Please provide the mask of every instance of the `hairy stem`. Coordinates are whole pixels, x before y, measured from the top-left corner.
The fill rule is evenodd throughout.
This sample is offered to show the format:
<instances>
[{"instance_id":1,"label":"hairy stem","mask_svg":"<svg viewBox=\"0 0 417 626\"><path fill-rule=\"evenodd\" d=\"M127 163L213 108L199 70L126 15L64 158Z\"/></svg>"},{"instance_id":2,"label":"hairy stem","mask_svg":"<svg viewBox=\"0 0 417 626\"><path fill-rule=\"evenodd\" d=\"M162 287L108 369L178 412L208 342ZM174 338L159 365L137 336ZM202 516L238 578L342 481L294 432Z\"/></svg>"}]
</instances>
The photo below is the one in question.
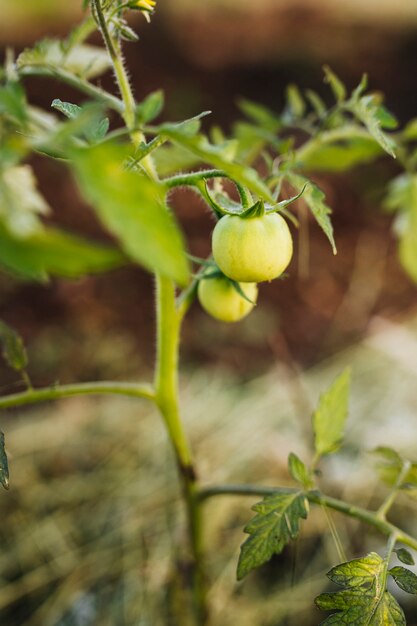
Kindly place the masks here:
<instances>
[{"instance_id":1,"label":"hairy stem","mask_svg":"<svg viewBox=\"0 0 417 626\"><path fill-rule=\"evenodd\" d=\"M310 503L321 505L342 513L348 516L359 520L375 528L385 535L388 536L395 534L397 541L417 550L417 539L409 535L394 525L380 518L376 512L367 510L350 504L323 494L317 491L307 491L306 496ZM198 497L202 501L215 496L222 495L257 496L262 497L275 494L278 488L247 485L215 485L202 488L199 492ZM288 489L288 493L294 491L294 489Z\"/></svg>"},{"instance_id":2,"label":"hairy stem","mask_svg":"<svg viewBox=\"0 0 417 626\"><path fill-rule=\"evenodd\" d=\"M3 409L32 404L74 396L87 395L112 394L130 396L155 401L155 393L153 387L149 384L134 383L111 381L104 381L102 382L92 382L76 384L60 385L38 389L30 388L23 392L0 397L0 409Z\"/></svg>"},{"instance_id":3,"label":"hairy stem","mask_svg":"<svg viewBox=\"0 0 417 626\"><path fill-rule=\"evenodd\" d=\"M175 293L175 286L171 280L158 275L157 280L157 359L155 377L156 402L164 419L175 452L187 510L190 544L192 555L191 572L192 578L193 601L196 624L200 625L205 623L206 617L204 582L202 559L201 532L201 514L196 477L193 464L192 456L180 416L178 392L178 359L181 316L176 306Z\"/></svg>"}]
</instances>

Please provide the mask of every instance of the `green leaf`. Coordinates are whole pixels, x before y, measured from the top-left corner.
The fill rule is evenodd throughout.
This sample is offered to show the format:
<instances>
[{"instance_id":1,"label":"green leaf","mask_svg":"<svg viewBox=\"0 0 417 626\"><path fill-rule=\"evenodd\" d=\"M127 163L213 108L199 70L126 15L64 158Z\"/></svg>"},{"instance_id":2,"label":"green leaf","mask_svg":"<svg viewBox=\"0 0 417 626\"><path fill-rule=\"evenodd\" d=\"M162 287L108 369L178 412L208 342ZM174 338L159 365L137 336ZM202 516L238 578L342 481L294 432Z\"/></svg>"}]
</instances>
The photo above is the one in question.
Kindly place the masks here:
<instances>
[{"instance_id":1,"label":"green leaf","mask_svg":"<svg viewBox=\"0 0 417 626\"><path fill-rule=\"evenodd\" d=\"M396 234L399 239L399 257L402 265L405 270L412 279L417 283L417 175L407 173L396 177L389 184L387 197L384 202L384 207L390 211L396 211L400 213L401 221L397 222Z\"/></svg>"},{"instance_id":2,"label":"green leaf","mask_svg":"<svg viewBox=\"0 0 417 626\"><path fill-rule=\"evenodd\" d=\"M25 369L28 363L27 354L22 340L19 334L14 329L7 325L4 321L0 320L0 342L2 345L3 356L5 360L11 368L17 371L21 371Z\"/></svg>"},{"instance_id":3,"label":"green leaf","mask_svg":"<svg viewBox=\"0 0 417 626\"><path fill-rule=\"evenodd\" d=\"M323 101L319 95L313 90L307 89L305 92L306 97L315 111L316 115L320 118L324 116L326 112L326 107Z\"/></svg>"},{"instance_id":4,"label":"green leaf","mask_svg":"<svg viewBox=\"0 0 417 626\"><path fill-rule=\"evenodd\" d=\"M10 82L0 88L0 114L8 117L20 125L25 125L27 121L27 113L25 92L21 84L17 82Z\"/></svg>"},{"instance_id":5,"label":"green leaf","mask_svg":"<svg viewBox=\"0 0 417 626\"><path fill-rule=\"evenodd\" d=\"M126 260L120 252L106 246L99 245L60 231L54 228L43 228L35 233L23 238L18 238L14 236L0 224L0 266L22 278L32 280L46 281L50 275L76 278L87 274L107 271L125 264Z\"/></svg>"},{"instance_id":6,"label":"green leaf","mask_svg":"<svg viewBox=\"0 0 417 626\"><path fill-rule=\"evenodd\" d=\"M400 566L397 566L390 569L389 573L393 578L399 587L404 591L410 594L417 595L417 578L416 574L405 568Z\"/></svg>"},{"instance_id":7,"label":"green leaf","mask_svg":"<svg viewBox=\"0 0 417 626\"><path fill-rule=\"evenodd\" d=\"M137 105L136 110L136 114L138 122L142 124L145 124L154 120L159 115L162 110L164 103L164 92L160 89L149 94L141 103Z\"/></svg>"},{"instance_id":8,"label":"green leaf","mask_svg":"<svg viewBox=\"0 0 417 626\"><path fill-rule=\"evenodd\" d=\"M314 142L314 146L308 150L305 157L302 157L302 167L304 171L314 171L341 172L349 170L358 165L370 162L382 154L381 147L371 138L358 137L334 143Z\"/></svg>"},{"instance_id":9,"label":"green leaf","mask_svg":"<svg viewBox=\"0 0 417 626\"><path fill-rule=\"evenodd\" d=\"M306 104L297 86L292 84L287 87L286 91L287 103L287 108L292 118L297 119L302 118L306 110Z\"/></svg>"},{"instance_id":10,"label":"green leaf","mask_svg":"<svg viewBox=\"0 0 417 626\"><path fill-rule=\"evenodd\" d=\"M257 513L243 530L251 536L242 544L237 571L237 577L239 581L252 570L267 562L275 554L280 554L290 540L295 539L299 532L300 519L306 519L308 514L308 502L304 493L297 490L278 490L275 494L266 496L263 501L251 507Z\"/></svg>"},{"instance_id":11,"label":"green leaf","mask_svg":"<svg viewBox=\"0 0 417 626\"><path fill-rule=\"evenodd\" d=\"M343 438L345 423L348 411L348 406L350 382L350 370L348 367L339 375L327 391L320 396L319 403L313 415L313 425L316 455L319 457L336 452L340 447Z\"/></svg>"},{"instance_id":12,"label":"green leaf","mask_svg":"<svg viewBox=\"0 0 417 626\"><path fill-rule=\"evenodd\" d=\"M414 565L415 563L414 559L412 555L407 549L403 548L399 548L394 550L399 560L405 564L410 565Z\"/></svg>"},{"instance_id":13,"label":"green leaf","mask_svg":"<svg viewBox=\"0 0 417 626\"><path fill-rule=\"evenodd\" d=\"M71 136L78 134L86 138L89 143L93 144L102 140L108 132L110 123L108 118L102 118L97 116L101 113L101 108L91 104L81 107L75 104L64 102L59 99L55 99L50 106L60 112L71 120L77 120L78 123L70 125L71 129ZM62 141L63 130L62 127L54 138L54 142L58 143L57 138L60 137ZM68 126L63 132L67 135ZM81 126L78 125L81 121Z\"/></svg>"},{"instance_id":14,"label":"green leaf","mask_svg":"<svg viewBox=\"0 0 417 626\"><path fill-rule=\"evenodd\" d=\"M117 237L126 253L134 260L149 270L171 278L181 285L187 284L189 277L189 267L185 253L182 235L173 217L164 205L165 190L163 186L137 173L123 169L122 164L129 155L125 148L107 143L88 149L73 151L73 166L80 188L95 210L98 216L111 233Z\"/></svg>"},{"instance_id":15,"label":"green leaf","mask_svg":"<svg viewBox=\"0 0 417 626\"><path fill-rule=\"evenodd\" d=\"M310 473L303 461L295 454L291 452L288 458L288 466L290 474L294 480L302 484L305 489L311 488L312 484Z\"/></svg>"},{"instance_id":16,"label":"green leaf","mask_svg":"<svg viewBox=\"0 0 417 626\"><path fill-rule=\"evenodd\" d=\"M337 253L333 232L333 228L329 217L331 210L325 202L325 195L318 186L307 178L301 175L288 172L286 176L290 184L300 193L304 190L303 199L312 213L317 222L327 237L331 245L334 254Z\"/></svg>"},{"instance_id":17,"label":"green leaf","mask_svg":"<svg viewBox=\"0 0 417 626\"><path fill-rule=\"evenodd\" d=\"M379 457L376 468L381 479L390 486L396 485L402 472L407 464L410 467L399 488L405 489L408 496L417 497L417 463L413 463L404 458L391 448L385 447L378 447L372 452Z\"/></svg>"},{"instance_id":18,"label":"green leaf","mask_svg":"<svg viewBox=\"0 0 417 626\"><path fill-rule=\"evenodd\" d=\"M25 49L19 56L16 63L19 70L24 67L39 66L47 66L51 68L57 68L65 70L77 76L87 79L91 79L96 77L104 72L111 67L111 62L109 56L104 48L94 46L87 44L83 44L75 45L66 51L65 43L55 39L44 39L36 44L34 48L30 49Z\"/></svg>"},{"instance_id":19,"label":"green leaf","mask_svg":"<svg viewBox=\"0 0 417 626\"><path fill-rule=\"evenodd\" d=\"M327 575L333 582L346 588L340 591L320 594L315 600L316 606L325 611L338 611L323 621L321 626L405 626L406 622L403 611L393 596L386 589L386 562L377 554L372 552L363 558L350 561L337 566L331 570Z\"/></svg>"},{"instance_id":20,"label":"green leaf","mask_svg":"<svg viewBox=\"0 0 417 626\"><path fill-rule=\"evenodd\" d=\"M247 99L242 98L238 100L238 105L240 109L246 116L263 129L273 133L275 133L282 128L282 123L278 115L265 106Z\"/></svg>"},{"instance_id":21,"label":"green leaf","mask_svg":"<svg viewBox=\"0 0 417 626\"><path fill-rule=\"evenodd\" d=\"M0 172L0 221L4 223L9 230L17 236L23 237L37 232L41 226L39 216L48 214L50 210L48 204L37 189L37 183L32 168L28 165L20 165L7 168Z\"/></svg>"},{"instance_id":22,"label":"green leaf","mask_svg":"<svg viewBox=\"0 0 417 626\"><path fill-rule=\"evenodd\" d=\"M191 137L186 136L177 130L166 128L161 130L161 134L166 136L199 157L202 161L224 171L230 178L234 179L264 199L274 202L274 199L270 191L254 169L239 163L232 162L237 148L237 142L226 142L226 144L216 145L211 144L204 135L198 135Z\"/></svg>"},{"instance_id":23,"label":"green leaf","mask_svg":"<svg viewBox=\"0 0 417 626\"><path fill-rule=\"evenodd\" d=\"M325 77L325 81L329 84L332 90L337 102L339 103L343 102L346 98L346 89L344 85L332 70L328 66L324 66Z\"/></svg>"},{"instance_id":24,"label":"green leaf","mask_svg":"<svg viewBox=\"0 0 417 626\"><path fill-rule=\"evenodd\" d=\"M5 440L4 433L0 431L0 482L7 491L9 488L9 471L7 455L5 449Z\"/></svg>"},{"instance_id":25,"label":"green leaf","mask_svg":"<svg viewBox=\"0 0 417 626\"><path fill-rule=\"evenodd\" d=\"M51 102L51 107L60 112L70 119L75 119L79 114L82 110L80 106L68 102L64 102L59 99L54 99L52 103Z\"/></svg>"},{"instance_id":26,"label":"green leaf","mask_svg":"<svg viewBox=\"0 0 417 626\"><path fill-rule=\"evenodd\" d=\"M384 116L384 112L374 95L370 94L350 101L349 109L364 125L370 134L386 152L395 158L395 151L396 145L393 139L386 134L382 129L383 124L386 123L387 118Z\"/></svg>"}]
</instances>

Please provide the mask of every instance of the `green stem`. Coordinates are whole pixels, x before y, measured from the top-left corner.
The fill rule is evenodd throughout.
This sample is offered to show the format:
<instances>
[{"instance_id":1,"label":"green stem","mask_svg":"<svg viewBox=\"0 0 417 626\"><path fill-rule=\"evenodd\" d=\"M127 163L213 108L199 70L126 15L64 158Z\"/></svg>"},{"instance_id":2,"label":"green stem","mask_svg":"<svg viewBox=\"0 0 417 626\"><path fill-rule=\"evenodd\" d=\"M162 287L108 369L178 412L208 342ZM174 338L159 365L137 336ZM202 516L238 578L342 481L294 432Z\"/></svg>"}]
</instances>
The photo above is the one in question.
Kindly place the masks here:
<instances>
[{"instance_id":1,"label":"green stem","mask_svg":"<svg viewBox=\"0 0 417 626\"><path fill-rule=\"evenodd\" d=\"M196 624L204 624L206 619L204 580L202 560L201 513L196 479L191 452L182 423L179 409L178 380L179 341L181 322L181 315L176 306L175 287L172 281L165 277L157 276L157 359L155 375L156 402L164 419L175 452L185 500L187 509L190 543L192 554L192 579L193 601Z\"/></svg>"},{"instance_id":2,"label":"green stem","mask_svg":"<svg viewBox=\"0 0 417 626\"><path fill-rule=\"evenodd\" d=\"M395 534L397 541L417 550L417 539L409 535L394 525L378 517L376 512L367 510L350 504L323 494L317 491L307 491L306 496L310 503L324 506L342 513L348 516L359 520L375 528L385 535L389 536ZM277 493L277 489L272 487L261 487L249 485L218 485L202 488L199 492L198 496L201 502L214 496L223 495L256 496L263 497ZM288 489L289 493L295 489Z\"/></svg>"},{"instance_id":3,"label":"green stem","mask_svg":"<svg viewBox=\"0 0 417 626\"><path fill-rule=\"evenodd\" d=\"M123 116L125 108L123 102L118 98L87 81L63 69L45 65L28 65L19 69L18 73L21 78L34 76L54 78L63 82L111 108Z\"/></svg>"},{"instance_id":4,"label":"green stem","mask_svg":"<svg viewBox=\"0 0 417 626\"><path fill-rule=\"evenodd\" d=\"M391 507L392 507L404 480L409 472L411 465L410 461L404 461L403 467L393 488L379 508L376 514L381 519L385 520L387 514Z\"/></svg>"},{"instance_id":5,"label":"green stem","mask_svg":"<svg viewBox=\"0 0 417 626\"><path fill-rule=\"evenodd\" d=\"M155 393L153 388L150 384L131 383L112 381L104 381L102 382L92 382L76 384L60 385L39 389L29 389L23 392L0 397L0 409L10 408L25 405L38 403L67 397L85 395L112 394L142 398L155 401Z\"/></svg>"}]
</instances>

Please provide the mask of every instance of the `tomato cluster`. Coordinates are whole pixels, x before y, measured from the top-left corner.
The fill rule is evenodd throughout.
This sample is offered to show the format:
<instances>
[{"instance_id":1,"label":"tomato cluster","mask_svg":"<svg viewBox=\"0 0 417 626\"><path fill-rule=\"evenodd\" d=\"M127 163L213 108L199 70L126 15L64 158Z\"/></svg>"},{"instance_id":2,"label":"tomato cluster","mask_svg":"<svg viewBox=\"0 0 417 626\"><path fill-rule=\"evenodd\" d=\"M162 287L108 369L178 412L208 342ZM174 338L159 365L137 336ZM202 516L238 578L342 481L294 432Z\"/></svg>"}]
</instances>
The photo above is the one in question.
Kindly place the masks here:
<instances>
[{"instance_id":1,"label":"tomato cluster","mask_svg":"<svg viewBox=\"0 0 417 626\"><path fill-rule=\"evenodd\" d=\"M257 298L257 288L256 283L273 280L282 274L291 260L293 249L291 233L285 221L278 213L273 212L255 216L225 215L219 220L214 229L212 237L212 251L214 260L224 276L204 278L199 283L198 294L199 300L204 309L214 317L223 321L231 322L240 320L252 310ZM243 292L244 297L238 292Z\"/></svg>"}]
</instances>

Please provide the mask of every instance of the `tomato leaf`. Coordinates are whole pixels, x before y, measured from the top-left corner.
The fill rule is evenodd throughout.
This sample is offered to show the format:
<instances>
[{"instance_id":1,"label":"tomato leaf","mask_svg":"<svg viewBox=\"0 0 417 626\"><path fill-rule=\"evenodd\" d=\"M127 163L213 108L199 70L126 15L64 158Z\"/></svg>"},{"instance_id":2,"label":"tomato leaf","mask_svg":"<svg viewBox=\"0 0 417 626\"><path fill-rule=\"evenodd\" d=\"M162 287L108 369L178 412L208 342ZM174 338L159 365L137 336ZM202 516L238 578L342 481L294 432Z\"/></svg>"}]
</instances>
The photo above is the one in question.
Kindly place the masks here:
<instances>
[{"instance_id":1,"label":"tomato leaf","mask_svg":"<svg viewBox=\"0 0 417 626\"><path fill-rule=\"evenodd\" d=\"M50 209L46 201L37 189L37 183L32 168L28 165L20 165L7 168L0 172L0 219L6 226L9 231L20 237L32 234L41 229L40 215L47 215Z\"/></svg>"},{"instance_id":2,"label":"tomato leaf","mask_svg":"<svg viewBox=\"0 0 417 626\"><path fill-rule=\"evenodd\" d=\"M290 474L294 480L300 483L306 489L311 488L312 484L310 473L308 469L304 463L296 454L291 452L288 458L288 467Z\"/></svg>"},{"instance_id":3,"label":"tomato leaf","mask_svg":"<svg viewBox=\"0 0 417 626\"><path fill-rule=\"evenodd\" d=\"M363 558L350 561L334 567L327 575L332 582L345 588L341 591L325 593L318 596L315 601L316 605L324 611L338 611L323 621L321 626L406 626L404 613L394 597L386 590L386 562L377 554L373 552Z\"/></svg>"},{"instance_id":4,"label":"tomato leaf","mask_svg":"<svg viewBox=\"0 0 417 626\"><path fill-rule=\"evenodd\" d=\"M417 463L408 461L391 448L385 447L378 447L373 452L378 458L376 468L381 479L390 486L396 485L406 465L409 467L407 474L404 477L400 488L406 491L407 495L413 497L417 497Z\"/></svg>"},{"instance_id":5,"label":"tomato leaf","mask_svg":"<svg viewBox=\"0 0 417 626\"><path fill-rule=\"evenodd\" d=\"M241 111L250 119L261 128L270 132L275 133L281 129L282 123L278 115L265 106L247 99L242 98L238 100L238 105Z\"/></svg>"},{"instance_id":6,"label":"tomato leaf","mask_svg":"<svg viewBox=\"0 0 417 626\"><path fill-rule=\"evenodd\" d=\"M0 266L22 278L31 280L46 281L50 275L71 278L75 278L88 274L106 271L126 264L126 259L119 251L112 248L87 241L54 228L43 228L35 233L23 238L16 237L0 224Z\"/></svg>"},{"instance_id":7,"label":"tomato leaf","mask_svg":"<svg viewBox=\"0 0 417 626\"><path fill-rule=\"evenodd\" d=\"M325 195L317 185L304 176L291 172L287 172L286 177L291 185L296 189L299 194L303 193L302 198L307 205L319 225L327 237L331 245L334 254L337 253L336 245L334 240L333 229L330 219L331 210L325 202Z\"/></svg>"},{"instance_id":8,"label":"tomato leaf","mask_svg":"<svg viewBox=\"0 0 417 626\"><path fill-rule=\"evenodd\" d=\"M187 284L189 277L189 266L185 253L182 235L173 217L163 203L165 192L163 186L135 172L123 169L123 163L129 154L125 148L106 143L87 149L73 151L73 166L79 186L103 223L118 239L125 252L135 261L149 270L171 278L181 285Z\"/></svg>"},{"instance_id":9,"label":"tomato leaf","mask_svg":"<svg viewBox=\"0 0 417 626\"><path fill-rule=\"evenodd\" d=\"M399 560L405 564L410 565L414 565L415 563L414 559L412 555L407 549L403 548L399 548L395 550L394 550Z\"/></svg>"},{"instance_id":10,"label":"tomato leaf","mask_svg":"<svg viewBox=\"0 0 417 626\"><path fill-rule=\"evenodd\" d=\"M8 365L13 369L17 371L21 371L25 369L28 363L27 354L22 340L19 334L2 320L0 320L0 342L2 345L3 356Z\"/></svg>"},{"instance_id":11,"label":"tomato leaf","mask_svg":"<svg viewBox=\"0 0 417 626\"><path fill-rule=\"evenodd\" d=\"M397 566L390 569L388 573L390 574L400 588L407 593L417 595L417 578L416 574L405 568L401 566Z\"/></svg>"},{"instance_id":12,"label":"tomato leaf","mask_svg":"<svg viewBox=\"0 0 417 626\"><path fill-rule=\"evenodd\" d=\"M142 102L137 105L136 110L136 114L138 122L144 124L154 120L160 113L163 107L164 103L164 94L162 90L158 90L149 94Z\"/></svg>"},{"instance_id":13,"label":"tomato leaf","mask_svg":"<svg viewBox=\"0 0 417 626\"><path fill-rule=\"evenodd\" d=\"M47 66L50 68L57 68L65 70L77 76L87 79L94 78L101 74L111 67L111 61L105 49L101 47L94 46L87 44L80 44L73 46L67 51L64 43L56 39L44 39L36 44L33 49L25 49L19 56L16 63L18 69L34 66Z\"/></svg>"},{"instance_id":14,"label":"tomato leaf","mask_svg":"<svg viewBox=\"0 0 417 626\"><path fill-rule=\"evenodd\" d=\"M237 577L240 581L252 570L267 562L275 554L279 554L288 543L298 535L300 520L308 517L308 501L302 491L296 490L286 490L282 489L271 495L266 496L262 502L256 504L251 508L257 513L243 530L251 536L242 544L237 571Z\"/></svg>"},{"instance_id":15,"label":"tomato leaf","mask_svg":"<svg viewBox=\"0 0 417 626\"><path fill-rule=\"evenodd\" d=\"M386 126L387 122L387 117L380 105L373 94L369 94L358 98L352 98L349 104L349 109L364 125L367 129L369 133L382 148L391 156L395 158L395 150L396 146L395 141L382 130L383 125Z\"/></svg>"},{"instance_id":16,"label":"tomato leaf","mask_svg":"<svg viewBox=\"0 0 417 626\"><path fill-rule=\"evenodd\" d=\"M339 375L326 392L321 395L318 406L313 414L313 425L316 455L319 457L336 452L340 447L342 441L346 419L348 411L348 405L350 381L350 369L347 368Z\"/></svg>"},{"instance_id":17,"label":"tomato leaf","mask_svg":"<svg viewBox=\"0 0 417 626\"><path fill-rule=\"evenodd\" d=\"M344 85L338 77L328 66L324 66L323 68L325 75L325 82L329 84L332 90L337 102L339 103L343 102L346 98L347 91Z\"/></svg>"}]
</instances>

